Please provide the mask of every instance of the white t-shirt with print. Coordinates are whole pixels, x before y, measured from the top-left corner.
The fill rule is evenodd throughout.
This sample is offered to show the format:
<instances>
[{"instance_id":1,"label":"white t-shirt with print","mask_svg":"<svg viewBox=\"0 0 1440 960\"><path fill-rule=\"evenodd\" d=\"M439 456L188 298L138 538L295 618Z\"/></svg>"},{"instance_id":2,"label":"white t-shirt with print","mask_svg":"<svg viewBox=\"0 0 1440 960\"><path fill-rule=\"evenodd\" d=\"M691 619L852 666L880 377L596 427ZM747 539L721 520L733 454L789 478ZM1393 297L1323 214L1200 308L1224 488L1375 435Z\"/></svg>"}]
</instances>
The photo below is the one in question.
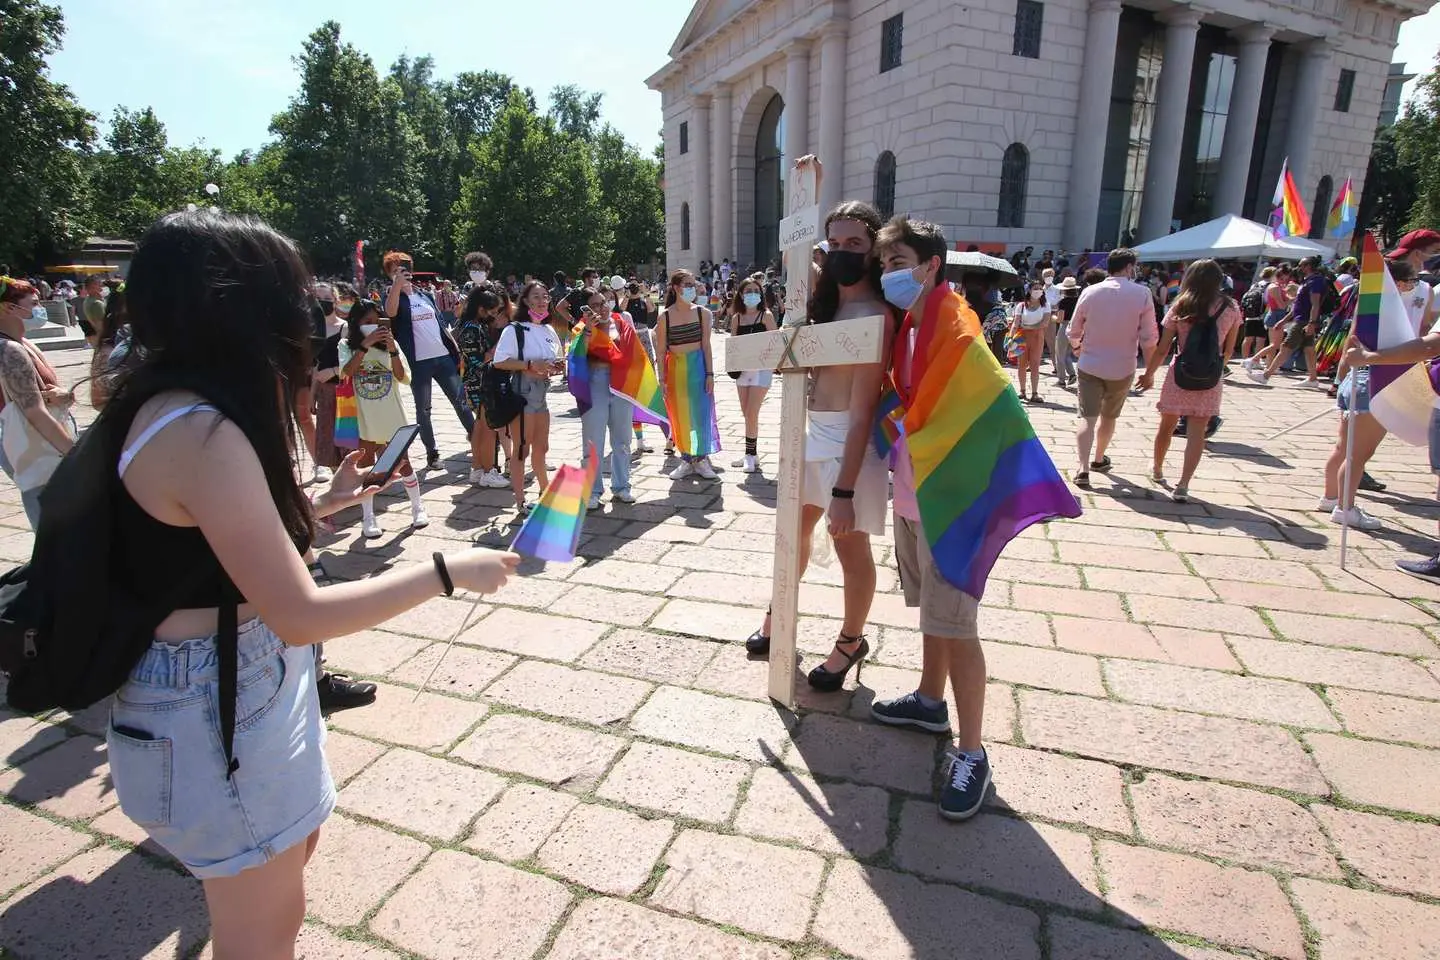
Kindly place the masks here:
<instances>
[{"instance_id":1,"label":"white t-shirt with print","mask_svg":"<svg viewBox=\"0 0 1440 960\"><path fill-rule=\"evenodd\" d=\"M528 361L554 361L560 356L560 343L557 334L550 325L527 321L522 324L524 331L523 358L518 348L514 323L507 325L501 334L496 347L493 360L499 362L521 359Z\"/></svg>"},{"instance_id":2,"label":"white t-shirt with print","mask_svg":"<svg viewBox=\"0 0 1440 960\"><path fill-rule=\"evenodd\" d=\"M448 354L441 332L437 315L429 300L421 294L412 292L409 296L414 344L414 360L422 361Z\"/></svg>"},{"instance_id":3,"label":"white t-shirt with print","mask_svg":"<svg viewBox=\"0 0 1440 960\"><path fill-rule=\"evenodd\" d=\"M1413 290L1402 295L1411 326L1417 337L1421 335L1421 325L1430 306L1433 293L1430 284L1423 280L1418 280Z\"/></svg>"}]
</instances>

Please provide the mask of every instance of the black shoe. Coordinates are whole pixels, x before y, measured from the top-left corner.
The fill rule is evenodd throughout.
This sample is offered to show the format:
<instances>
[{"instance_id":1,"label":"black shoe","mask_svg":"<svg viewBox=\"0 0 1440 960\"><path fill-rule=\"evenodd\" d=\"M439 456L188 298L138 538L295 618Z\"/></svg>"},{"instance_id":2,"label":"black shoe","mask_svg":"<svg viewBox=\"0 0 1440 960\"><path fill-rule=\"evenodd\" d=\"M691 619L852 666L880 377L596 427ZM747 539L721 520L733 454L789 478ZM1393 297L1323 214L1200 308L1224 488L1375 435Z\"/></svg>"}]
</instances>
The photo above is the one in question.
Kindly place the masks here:
<instances>
[{"instance_id":1,"label":"black shoe","mask_svg":"<svg viewBox=\"0 0 1440 960\"><path fill-rule=\"evenodd\" d=\"M768 655L770 649L771 637L764 634L758 629L745 642L745 648L748 654L759 656Z\"/></svg>"},{"instance_id":2,"label":"black shoe","mask_svg":"<svg viewBox=\"0 0 1440 960\"><path fill-rule=\"evenodd\" d=\"M367 705L375 701L377 688L374 683L353 680L347 676L327 672L318 679L317 684L320 705L323 712L329 712Z\"/></svg>"},{"instance_id":3,"label":"black shoe","mask_svg":"<svg viewBox=\"0 0 1440 960\"><path fill-rule=\"evenodd\" d=\"M1090 466L1091 470L1102 473L1108 473L1112 468L1112 463L1108 455L1097 461L1093 461Z\"/></svg>"},{"instance_id":4,"label":"black shoe","mask_svg":"<svg viewBox=\"0 0 1440 960\"><path fill-rule=\"evenodd\" d=\"M1358 484L1358 489L1373 492L1379 492L1383 491L1387 488L1386 484L1375 479L1366 472L1362 472L1362 476Z\"/></svg>"},{"instance_id":5,"label":"black shoe","mask_svg":"<svg viewBox=\"0 0 1440 960\"><path fill-rule=\"evenodd\" d=\"M1183 437L1187 436L1187 419L1185 417L1180 418L1172 432L1172 436Z\"/></svg>"},{"instance_id":6,"label":"black shoe","mask_svg":"<svg viewBox=\"0 0 1440 960\"><path fill-rule=\"evenodd\" d=\"M1223 423L1223 418L1217 415L1211 418L1208 423L1205 433L1206 439L1213 437Z\"/></svg>"},{"instance_id":7,"label":"black shoe","mask_svg":"<svg viewBox=\"0 0 1440 960\"><path fill-rule=\"evenodd\" d=\"M1402 560L1396 561L1395 565L1398 570L1414 577L1434 583L1440 583L1440 555L1416 560Z\"/></svg>"},{"instance_id":8,"label":"black shoe","mask_svg":"<svg viewBox=\"0 0 1440 960\"><path fill-rule=\"evenodd\" d=\"M858 680L863 662L870 650L867 640L863 634L858 637L849 637L842 632L840 641L836 645L836 650L846 658L846 665L838 672L830 672L821 664L812 669L807 678L811 687L822 692L836 692L842 688L845 677L851 666L855 667ZM856 649L848 654L840 648L840 643L857 644Z\"/></svg>"},{"instance_id":9,"label":"black shoe","mask_svg":"<svg viewBox=\"0 0 1440 960\"><path fill-rule=\"evenodd\" d=\"M441 459L441 454L437 451L431 451L427 453L427 467L430 469L434 469L440 465Z\"/></svg>"}]
</instances>

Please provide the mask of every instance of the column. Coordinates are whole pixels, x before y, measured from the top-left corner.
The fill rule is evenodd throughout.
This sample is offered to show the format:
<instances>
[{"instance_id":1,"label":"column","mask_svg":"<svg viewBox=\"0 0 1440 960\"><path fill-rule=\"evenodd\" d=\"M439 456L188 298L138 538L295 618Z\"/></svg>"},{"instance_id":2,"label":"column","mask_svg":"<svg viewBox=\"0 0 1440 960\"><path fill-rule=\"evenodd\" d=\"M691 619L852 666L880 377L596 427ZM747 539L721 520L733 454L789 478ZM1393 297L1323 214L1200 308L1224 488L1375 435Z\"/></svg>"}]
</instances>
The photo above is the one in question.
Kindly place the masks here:
<instances>
[{"instance_id":1,"label":"column","mask_svg":"<svg viewBox=\"0 0 1440 960\"><path fill-rule=\"evenodd\" d=\"M713 136L711 144L712 156L711 194L712 198L712 255L716 260L736 257L733 238L734 220L733 185L735 176L732 96L730 84L721 83L715 87L712 104Z\"/></svg>"},{"instance_id":2,"label":"column","mask_svg":"<svg viewBox=\"0 0 1440 960\"><path fill-rule=\"evenodd\" d=\"M1196 40L1202 12L1194 7L1182 6L1168 11L1159 18L1166 24L1164 56L1158 84L1155 117L1146 165L1145 182L1139 225L1139 238L1143 242L1169 235L1175 204L1175 197L1187 118Z\"/></svg>"},{"instance_id":3,"label":"column","mask_svg":"<svg viewBox=\"0 0 1440 960\"><path fill-rule=\"evenodd\" d=\"M1251 165L1257 122L1271 40L1275 27L1265 23L1255 23L1231 32L1240 45L1227 117L1213 211L1215 215L1232 214L1246 216L1244 205Z\"/></svg>"},{"instance_id":4,"label":"column","mask_svg":"<svg viewBox=\"0 0 1440 960\"><path fill-rule=\"evenodd\" d=\"M1121 6L1120 0L1091 0L1072 159L1070 188L1068 194L1064 245L1073 252L1094 246L1101 188Z\"/></svg>"},{"instance_id":5,"label":"column","mask_svg":"<svg viewBox=\"0 0 1440 960\"><path fill-rule=\"evenodd\" d=\"M692 163L693 174L691 232L692 247L690 256L692 264L711 259L711 183L713 175L711 156L710 131L710 96L706 94L694 96L690 122L691 145L694 156Z\"/></svg>"},{"instance_id":6,"label":"column","mask_svg":"<svg viewBox=\"0 0 1440 960\"><path fill-rule=\"evenodd\" d=\"M785 141L783 145L786 168L782 175L782 182L788 182L789 169L798 158L810 152L808 139L809 57L809 45L807 41L795 41L788 49L786 59L785 88L783 94L784 105Z\"/></svg>"},{"instance_id":7,"label":"column","mask_svg":"<svg viewBox=\"0 0 1440 960\"><path fill-rule=\"evenodd\" d=\"M1330 53L1330 45L1323 37L1296 49L1300 58L1291 105L1291 111L1286 140L1286 152L1289 162L1289 168L1302 192L1306 189L1309 158L1317 125Z\"/></svg>"},{"instance_id":8,"label":"column","mask_svg":"<svg viewBox=\"0 0 1440 960\"><path fill-rule=\"evenodd\" d=\"M822 217L842 201L844 189L844 144L846 84L847 30L844 21L832 21L821 37L819 145L818 155L825 167L825 174L821 184L820 199Z\"/></svg>"}]
</instances>

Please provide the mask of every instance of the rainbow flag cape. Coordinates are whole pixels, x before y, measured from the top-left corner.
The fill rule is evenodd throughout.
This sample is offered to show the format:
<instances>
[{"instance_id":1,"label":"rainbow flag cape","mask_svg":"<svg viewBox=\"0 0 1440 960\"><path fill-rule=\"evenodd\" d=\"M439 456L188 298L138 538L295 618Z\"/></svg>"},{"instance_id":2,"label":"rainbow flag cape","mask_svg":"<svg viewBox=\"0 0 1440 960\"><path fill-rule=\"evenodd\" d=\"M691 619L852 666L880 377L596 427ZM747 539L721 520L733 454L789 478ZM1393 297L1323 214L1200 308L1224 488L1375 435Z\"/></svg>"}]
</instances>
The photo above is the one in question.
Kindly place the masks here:
<instances>
[{"instance_id":1,"label":"rainbow flag cape","mask_svg":"<svg viewBox=\"0 0 1440 960\"><path fill-rule=\"evenodd\" d=\"M1419 446L1427 445L1430 414L1436 398L1426 363L1373 365L1369 368L1370 412L1388 431L1408 443ZM1413 326L1398 288L1385 265L1385 260L1373 235L1368 231L1364 234L1355 335L1369 350L1382 349L1413 340L1424 333Z\"/></svg>"},{"instance_id":2,"label":"rainbow flag cape","mask_svg":"<svg viewBox=\"0 0 1440 960\"><path fill-rule=\"evenodd\" d=\"M1329 213L1325 237L1335 239L1344 239L1353 235L1357 222L1357 210L1353 192L1352 179L1348 177Z\"/></svg>"},{"instance_id":3,"label":"rainbow flag cape","mask_svg":"<svg viewBox=\"0 0 1440 960\"><path fill-rule=\"evenodd\" d=\"M897 339L896 360L906 352L911 329L917 330L908 391L892 364L890 388L904 406L900 429L904 442L895 454L911 458L922 528L938 568L949 583L980 600L991 568L1008 542L1033 523L1081 515L1080 506L1037 437L1009 379L985 343L978 318L961 297L942 285L927 297L917 329L914 313L907 314ZM880 406L886 420L895 418L889 395Z\"/></svg>"},{"instance_id":4,"label":"rainbow flag cape","mask_svg":"<svg viewBox=\"0 0 1440 960\"><path fill-rule=\"evenodd\" d=\"M594 444L589 447L584 469L568 465L560 466L534 508L525 520L511 548L516 553L548 561L569 562L574 559L587 510L589 499L599 467Z\"/></svg>"},{"instance_id":5,"label":"rainbow flag cape","mask_svg":"<svg viewBox=\"0 0 1440 960\"><path fill-rule=\"evenodd\" d=\"M1269 224L1276 237L1296 236L1303 237L1307 235L1311 228L1310 218L1288 166L1288 158L1284 161L1272 201L1274 205Z\"/></svg>"},{"instance_id":6,"label":"rainbow flag cape","mask_svg":"<svg viewBox=\"0 0 1440 960\"><path fill-rule=\"evenodd\" d=\"M616 315L612 315L612 325L622 332L616 344L623 359L611 364L611 393L628 401L635 407L634 421L658 426L669 436L669 422L664 399L656 374L642 343L633 328ZM567 355L567 385L583 415L593 404L589 379L589 349L590 337L582 323L573 328Z\"/></svg>"},{"instance_id":7,"label":"rainbow flag cape","mask_svg":"<svg viewBox=\"0 0 1440 960\"><path fill-rule=\"evenodd\" d=\"M353 382L348 378L344 378L336 385L336 422L334 432L334 442L337 447L355 449L359 447L358 411L358 403L355 395Z\"/></svg>"}]
</instances>

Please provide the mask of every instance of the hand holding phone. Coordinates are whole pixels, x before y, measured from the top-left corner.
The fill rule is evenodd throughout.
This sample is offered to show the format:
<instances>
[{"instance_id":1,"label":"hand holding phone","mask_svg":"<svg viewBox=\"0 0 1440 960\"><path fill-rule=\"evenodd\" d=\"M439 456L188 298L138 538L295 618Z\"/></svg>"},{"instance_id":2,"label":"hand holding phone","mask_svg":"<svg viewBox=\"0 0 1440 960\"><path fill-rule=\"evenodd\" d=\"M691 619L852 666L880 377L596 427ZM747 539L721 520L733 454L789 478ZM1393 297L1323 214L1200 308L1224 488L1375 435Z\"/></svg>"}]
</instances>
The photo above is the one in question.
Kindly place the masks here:
<instances>
[{"instance_id":1,"label":"hand holding phone","mask_svg":"<svg viewBox=\"0 0 1440 960\"><path fill-rule=\"evenodd\" d=\"M397 430L369 472L361 478L361 486L366 488L373 487L383 487L389 484L410 446L419 432L419 425L407 424Z\"/></svg>"}]
</instances>

